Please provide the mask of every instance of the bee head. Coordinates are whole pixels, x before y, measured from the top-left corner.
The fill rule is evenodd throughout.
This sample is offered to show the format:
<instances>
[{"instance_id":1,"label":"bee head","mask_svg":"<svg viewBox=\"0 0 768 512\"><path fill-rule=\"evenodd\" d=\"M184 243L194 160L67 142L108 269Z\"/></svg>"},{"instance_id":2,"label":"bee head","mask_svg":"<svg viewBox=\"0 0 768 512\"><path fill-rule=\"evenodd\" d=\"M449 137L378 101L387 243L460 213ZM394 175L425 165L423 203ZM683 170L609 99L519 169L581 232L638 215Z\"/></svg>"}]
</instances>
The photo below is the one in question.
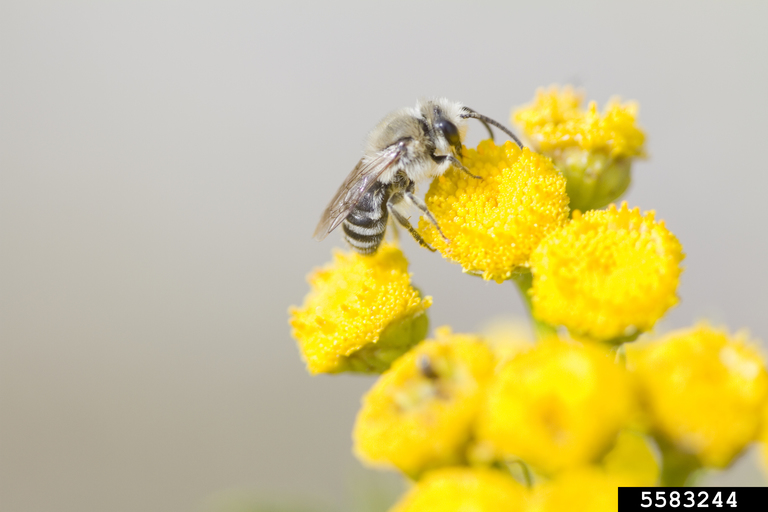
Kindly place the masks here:
<instances>
[{"instance_id":1,"label":"bee head","mask_svg":"<svg viewBox=\"0 0 768 512\"><path fill-rule=\"evenodd\" d=\"M460 103L449 101L443 98L439 98L426 101L419 104L418 109L431 128L431 135L438 151L445 153L451 151L461 159L462 153L462 143L466 130L466 121L462 115L464 108Z\"/></svg>"}]
</instances>

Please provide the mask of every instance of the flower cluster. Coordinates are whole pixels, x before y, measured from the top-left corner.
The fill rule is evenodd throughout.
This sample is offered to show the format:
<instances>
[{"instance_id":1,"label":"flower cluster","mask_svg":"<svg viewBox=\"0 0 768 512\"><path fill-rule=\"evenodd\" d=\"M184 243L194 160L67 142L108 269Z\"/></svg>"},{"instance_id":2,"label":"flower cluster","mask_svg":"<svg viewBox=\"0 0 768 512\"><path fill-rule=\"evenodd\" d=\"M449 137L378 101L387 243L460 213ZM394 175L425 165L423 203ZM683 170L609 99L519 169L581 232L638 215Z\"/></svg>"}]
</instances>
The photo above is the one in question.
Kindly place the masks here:
<instances>
[{"instance_id":1,"label":"flower cluster","mask_svg":"<svg viewBox=\"0 0 768 512\"><path fill-rule=\"evenodd\" d=\"M446 328L439 328L436 339L424 341L395 362L365 396L353 430L354 451L362 461L372 466L396 469L420 483L401 502L402 510L434 510L425 507L429 502L444 503L438 510L455 510L457 496L481 510L500 510L492 503L518 503L520 508L536 502L549 511L550 492L570 494L584 478L599 488L636 484L654 485L658 482L659 468L645 436L632 430L640 413L631 373L608 352L597 346L552 338L520 350L513 356L495 350L515 341L491 344L481 335L453 334ZM537 476L542 485L527 487L513 477L516 465Z\"/></svg>"},{"instance_id":2,"label":"flower cluster","mask_svg":"<svg viewBox=\"0 0 768 512\"><path fill-rule=\"evenodd\" d=\"M442 326L427 340L427 309L433 300L412 287L404 253L388 244L371 256L337 252L332 264L310 275L311 290L302 307L290 309L292 330L311 373L370 372L382 374L364 398L353 429L353 452L366 465L399 471L415 483L390 512L523 510L532 512L570 510L575 502L587 511L617 510L616 486L687 485L704 470L726 468L754 442L761 443L768 468L768 373L764 359L746 334L733 334L705 323L663 335L652 333L656 322L679 301L677 291L684 257L681 244L654 212L612 204L598 211L627 189L630 159L643 155L644 134L635 126L636 106L612 102L601 115L593 103L581 110L582 97L569 88L540 91L534 103L513 114L533 149L484 141L475 149L464 149L463 163L472 175L452 169L433 181L424 199L445 237L422 218L418 232L433 247L468 274L517 287L534 323L535 343L512 331L498 328L478 334L457 334ZM584 164L577 173L571 163L578 156Z\"/></svg>"}]
</instances>

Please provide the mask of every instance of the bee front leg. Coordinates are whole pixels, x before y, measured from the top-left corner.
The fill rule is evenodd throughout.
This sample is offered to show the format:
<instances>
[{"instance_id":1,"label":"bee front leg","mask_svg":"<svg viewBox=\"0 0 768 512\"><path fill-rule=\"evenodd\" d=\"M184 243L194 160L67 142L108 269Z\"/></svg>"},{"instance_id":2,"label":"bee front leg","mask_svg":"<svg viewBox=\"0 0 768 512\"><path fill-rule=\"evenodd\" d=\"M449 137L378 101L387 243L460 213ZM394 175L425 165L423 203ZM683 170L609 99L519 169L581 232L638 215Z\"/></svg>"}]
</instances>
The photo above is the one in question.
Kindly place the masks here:
<instances>
[{"instance_id":1,"label":"bee front leg","mask_svg":"<svg viewBox=\"0 0 768 512\"><path fill-rule=\"evenodd\" d=\"M409 190L404 193L405 200L420 210L427 219L435 228L446 243L449 243L449 239L444 235L437 222L425 203L411 191Z\"/></svg>"},{"instance_id":2,"label":"bee front leg","mask_svg":"<svg viewBox=\"0 0 768 512\"><path fill-rule=\"evenodd\" d=\"M453 166L461 170L473 178L478 179L482 179L482 177L471 173L456 157L450 155L447 157Z\"/></svg>"},{"instance_id":3,"label":"bee front leg","mask_svg":"<svg viewBox=\"0 0 768 512\"><path fill-rule=\"evenodd\" d=\"M396 193L387 204L388 211L399 224L408 230L411 235L418 244L433 252L437 251L427 243L411 224L408 218L397 211L396 204L402 200L402 195Z\"/></svg>"},{"instance_id":4,"label":"bee front leg","mask_svg":"<svg viewBox=\"0 0 768 512\"><path fill-rule=\"evenodd\" d=\"M432 158L436 163L441 164L447 161L453 166L461 170L470 176L476 179L482 179L482 177L477 175L472 174L462 163L459 159L452 155L432 155Z\"/></svg>"}]
</instances>

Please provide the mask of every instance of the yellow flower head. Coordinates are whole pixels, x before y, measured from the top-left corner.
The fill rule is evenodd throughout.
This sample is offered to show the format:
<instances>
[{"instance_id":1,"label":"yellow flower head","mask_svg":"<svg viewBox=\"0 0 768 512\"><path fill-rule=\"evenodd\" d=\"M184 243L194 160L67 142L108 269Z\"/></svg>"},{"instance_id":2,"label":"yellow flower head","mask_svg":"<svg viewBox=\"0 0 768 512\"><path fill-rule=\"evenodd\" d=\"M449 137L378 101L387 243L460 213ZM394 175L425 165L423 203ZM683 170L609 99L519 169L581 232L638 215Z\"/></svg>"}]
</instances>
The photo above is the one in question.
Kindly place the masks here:
<instances>
[{"instance_id":1,"label":"yellow flower head","mask_svg":"<svg viewBox=\"0 0 768 512\"><path fill-rule=\"evenodd\" d=\"M529 352L517 356L499 370L489 388L484 406L478 422L478 440L492 443L501 456L519 458L545 474L551 474L567 468L595 461L613 444L620 429L627 423L632 412L632 396L625 371L613 361L613 357L593 346L581 346L550 339L542 342Z\"/></svg>"},{"instance_id":2,"label":"yellow flower head","mask_svg":"<svg viewBox=\"0 0 768 512\"><path fill-rule=\"evenodd\" d=\"M547 90L543 89L538 90L534 102L516 110L512 117L512 122L520 126L525 134L540 152L549 153L559 149L576 147L589 151L601 151L613 157L633 157L643 155L644 132L636 126L637 104L633 103L620 104L617 99L612 99L608 104L603 114L598 113L596 102L590 102L586 110L581 108L584 94L575 92L572 87L558 88L554 86Z\"/></svg>"},{"instance_id":3,"label":"yellow flower head","mask_svg":"<svg viewBox=\"0 0 768 512\"><path fill-rule=\"evenodd\" d=\"M495 512L524 510L529 496L528 491L511 477L495 470L480 468L453 467L436 470L429 473L414 486L389 512Z\"/></svg>"},{"instance_id":4,"label":"yellow flower head","mask_svg":"<svg viewBox=\"0 0 768 512\"><path fill-rule=\"evenodd\" d=\"M618 486L639 486L648 485L644 481L635 479L628 475L610 474L593 467L582 467L560 474L554 479L536 488L531 499L529 512L560 512L565 511L582 512L615 512L618 508Z\"/></svg>"},{"instance_id":5,"label":"yellow flower head","mask_svg":"<svg viewBox=\"0 0 768 512\"><path fill-rule=\"evenodd\" d=\"M534 252L531 258L533 277L531 296L534 317L554 325L565 325L574 335L601 340L610 340L633 335L651 328L664 313L678 302L676 294L683 256L682 247L674 235L664 227L663 221L655 222L653 211L641 215L639 209L629 210L625 202L619 210L613 205L606 211L574 212L572 221L563 228L552 233Z\"/></svg>"},{"instance_id":6,"label":"yellow flower head","mask_svg":"<svg viewBox=\"0 0 768 512\"><path fill-rule=\"evenodd\" d=\"M519 125L536 150L551 158L567 179L567 188L571 209L587 210L601 208L620 197L627 189L631 181L631 164L633 158L643 156L644 133L634 124L638 105L631 103L622 105L616 100L611 100L603 114L598 113L596 103L591 102L586 110L580 108L584 96L569 87L561 89L553 87L548 90L539 90L534 103L517 110L513 115L513 122Z\"/></svg>"},{"instance_id":7,"label":"yellow flower head","mask_svg":"<svg viewBox=\"0 0 768 512\"><path fill-rule=\"evenodd\" d=\"M477 338L465 335L450 335L449 337L423 342L394 362L364 398L353 432L354 450L359 459L374 465L393 466L409 475L416 476L428 469L453 464L462 461L486 382L493 369L493 356L489 348Z\"/></svg>"},{"instance_id":8,"label":"yellow flower head","mask_svg":"<svg viewBox=\"0 0 768 512\"><path fill-rule=\"evenodd\" d=\"M419 224L420 231L427 242L440 251L444 257L461 265L465 272L480 274L485 279L500 282L509 278L517 266L527 266L530 253L548 233L560 226L567 220L569 213L565 179L555 168L549 159L527 149L521 150L510 141L498 147L490 139L480 143L477 150L466 149L463 163L471 173L482 177L476 179L459 170L451 169L433 181L425 198L427 204L450 243L446 242L423 217Z\"/></svg>"},{"instance_id":9,"label":"yellow flower head","mask_svg":"<svg viewBox=\"0 0 768 512\"><path fill-rule=\"evenodd\" d=\"M425 312L432 302L432 297L422 297L411 284L407 268L408 263L401 251L393 246L383 245L373 256L364 256L354 253L335 252L333 262L324 268L316 270L307 278L312 288L301 307L292 307L290 323L310 373L333 373L347 371L380 372L388 368L392 361L427 336L428 322Z\"/></svg>"},{"instance_id":10,"label":"yellow flower head","mask_svg":"<svg viewBox=\"0 0 768 512\"><path fill-rule=\"evenodd\" d=\"M695 456L706 467L724 468L758 435L761 411L768 398L768 374L763 360L755 347L743 336L731 337L724 331L701 324L693 328L673 332L659 341L627 346L627 364L632 369L638 383L642 401L654 431L665 442L671 444L681 452Z\"/></svg>"}]
</instances>

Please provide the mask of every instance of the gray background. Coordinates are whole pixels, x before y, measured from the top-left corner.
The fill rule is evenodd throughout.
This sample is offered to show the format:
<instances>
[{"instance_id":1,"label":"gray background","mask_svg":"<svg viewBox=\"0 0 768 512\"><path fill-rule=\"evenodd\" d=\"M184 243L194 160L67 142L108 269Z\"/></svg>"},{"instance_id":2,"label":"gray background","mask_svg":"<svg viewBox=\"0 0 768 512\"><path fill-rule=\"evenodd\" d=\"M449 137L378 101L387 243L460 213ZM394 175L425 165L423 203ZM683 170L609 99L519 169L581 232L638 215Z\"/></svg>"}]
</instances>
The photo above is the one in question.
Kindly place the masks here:
<instances>
[{"instance_id":1,"label":"gray background","mask_svg":"<svg viewBox=\"0 0 768 512\"><path fill-rule=\"evenodd\" d=\"M664 328L687 326L701 317L752 331L755 337L768 340L768 259L765 148L768 137L766 2L645 2L641 3L475 2L310 3L246 2L3 2L0 8L0 507L4 511L185 511L211 508L227 495L290 496L339 509L351 509L355 490L377 485L350 455L350 431L360 398L371 378L307 376L288 330L286 307L300 302L307 289L305 273L328 260L337 234L319 244L309 238L321 210L359 157L364 136L386 112L429 95L446 95L506 123L511 106L531 100L537 86L574 81L602 105L613 93L639 101L651 159L636 166L629 205L656 210L682 242L688 255L680 292L683 302L664 320ZM435 298L432 322L474 331L491 318L523 314L512 287L463 276L457 268L405 241L416 283ZM764 484L753 454L711 483ZM472 144L484 131L471 125Z\"/></svg>"}]
</instances>

